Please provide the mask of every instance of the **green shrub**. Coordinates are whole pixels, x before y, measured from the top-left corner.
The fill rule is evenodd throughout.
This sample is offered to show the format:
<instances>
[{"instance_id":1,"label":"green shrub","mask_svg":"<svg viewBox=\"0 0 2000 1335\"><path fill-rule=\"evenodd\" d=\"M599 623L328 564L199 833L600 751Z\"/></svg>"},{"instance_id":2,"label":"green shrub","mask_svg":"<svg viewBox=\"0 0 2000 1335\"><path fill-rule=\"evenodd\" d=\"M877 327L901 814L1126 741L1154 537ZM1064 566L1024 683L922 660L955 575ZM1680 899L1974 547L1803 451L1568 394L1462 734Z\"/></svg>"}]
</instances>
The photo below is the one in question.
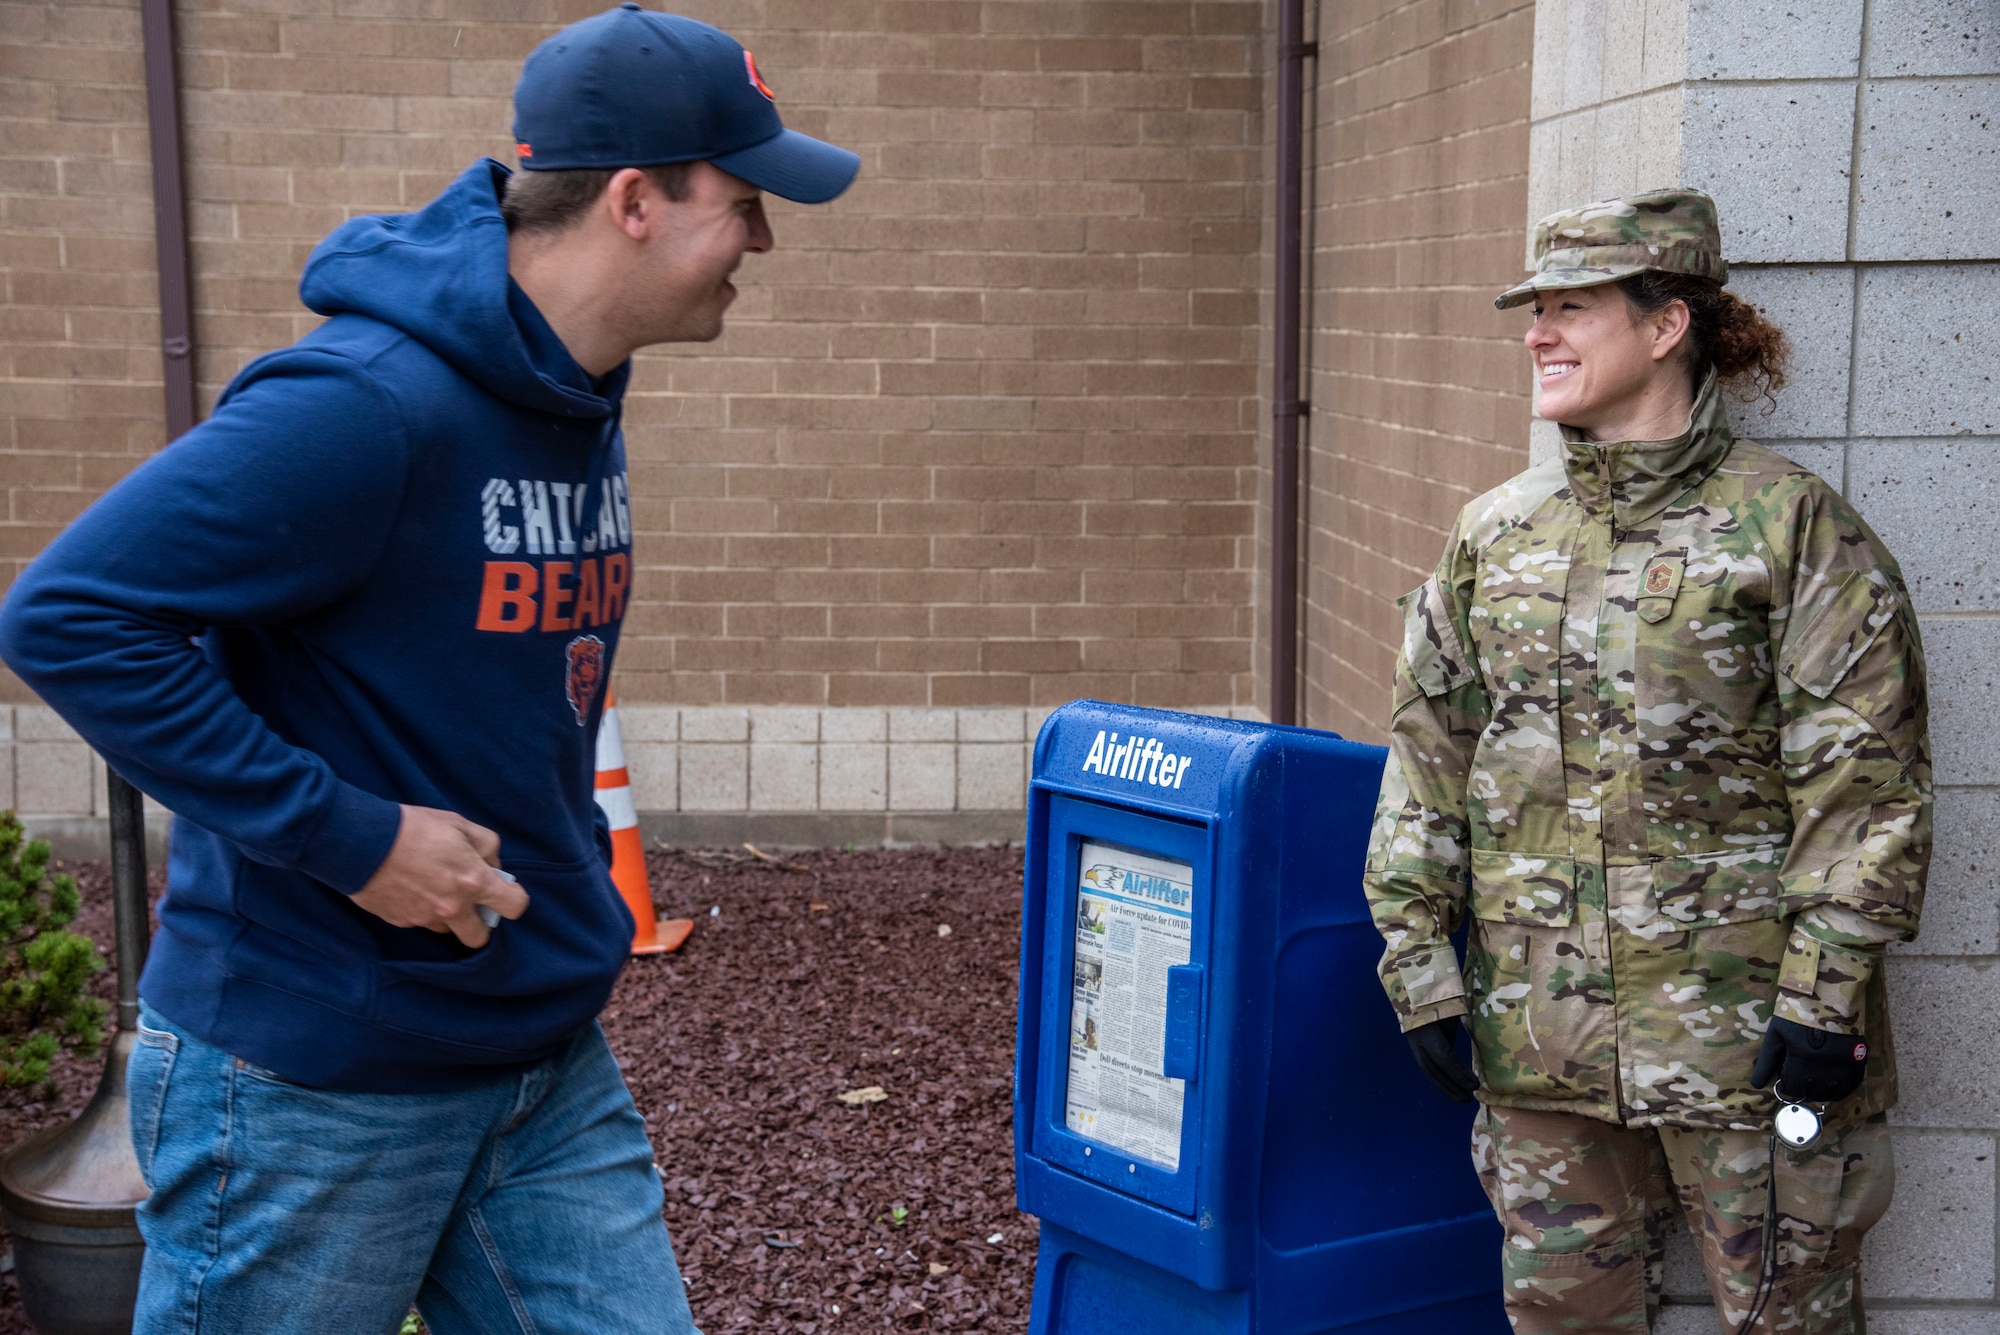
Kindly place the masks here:
<instances>
[{"instance_id":1,"label":"green shrub","mask_svg":"<svg viewBox=\"0 0 2000 1335\"><path fill-rule=\"evenodd\" d=\"M107 1006L86 992L90 977L106 965L88 937L67 930L80 905L74 877L47 871L52 849L45 840L26 841L24 828L12 810L0 811L0 1090L35 1089L46 1096L54 1093L49 1066L62 1045L93 1053L100 1042Z\"/></svg>"}]
</instances>

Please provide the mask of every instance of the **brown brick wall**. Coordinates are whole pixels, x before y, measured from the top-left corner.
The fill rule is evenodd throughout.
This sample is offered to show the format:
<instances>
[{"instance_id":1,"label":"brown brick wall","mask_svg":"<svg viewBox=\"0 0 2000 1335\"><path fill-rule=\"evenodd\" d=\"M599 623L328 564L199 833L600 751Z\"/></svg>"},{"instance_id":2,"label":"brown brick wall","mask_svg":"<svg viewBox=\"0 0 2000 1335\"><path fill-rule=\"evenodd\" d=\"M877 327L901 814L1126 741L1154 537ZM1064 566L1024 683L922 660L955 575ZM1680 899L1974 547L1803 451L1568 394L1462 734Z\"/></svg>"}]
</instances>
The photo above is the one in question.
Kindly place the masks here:
<instances>
[{"instance_id":1,"label":"brown brick wall","mask_svg":"<svg viewBox=\"0 0 2000 1335\"><path fill-rule=\"evenodd\" d=\"M719 344L643 356L628 411L642 569L619 676L625 698L683 703L1050 704L1085 693L1171 706L1247 704L1253 611L1262 0L700 0L681 9L730 29L756 51L791 124L862 152L862 180L832 208L774 207L778 251L747 263L730 331ZM508 97L521 57L552 28L603 7L569 0L393 0L350 6L187 0L178 5L203 402L246 361L311 327L294 294L298 269L317 238L352 213L416 208L478 154L507 151ZM9 574L161 438L138 0L116 3L0 4L0 267L6 432L0 565Z\"/></svg>"},{"instance_id":2,"label":"brown brick wall","mask_svg":"<svg viewBox=\"0 0 2000 1335\"><path fill-rule=\"evenodd\" d=\"M1430 571L1460 506L1527 465L1529 408L1519 314L1495 312L1489 299L1522 270L1534 5L1531 0L1347 0L1323 6L1315 116L1306 147L1314 168L1308 365L1312 414L1307 458L1305 721L1361 739L1379 740L1386 731L1390 679L1400 631L1393 600Z\"/></svg>"},{"instance_id":3,"label":"brown brick wall","mask_svg":"<svg viewBox=\"0 0 2000 1335\"><path fill-rule=\"evenodd\" d=\"M163 439L150 194L137 5L0 5L0 284L0 482L7 506L0 516L0 578L8 579L96 495Z\"/></svg>"}]
</instances>

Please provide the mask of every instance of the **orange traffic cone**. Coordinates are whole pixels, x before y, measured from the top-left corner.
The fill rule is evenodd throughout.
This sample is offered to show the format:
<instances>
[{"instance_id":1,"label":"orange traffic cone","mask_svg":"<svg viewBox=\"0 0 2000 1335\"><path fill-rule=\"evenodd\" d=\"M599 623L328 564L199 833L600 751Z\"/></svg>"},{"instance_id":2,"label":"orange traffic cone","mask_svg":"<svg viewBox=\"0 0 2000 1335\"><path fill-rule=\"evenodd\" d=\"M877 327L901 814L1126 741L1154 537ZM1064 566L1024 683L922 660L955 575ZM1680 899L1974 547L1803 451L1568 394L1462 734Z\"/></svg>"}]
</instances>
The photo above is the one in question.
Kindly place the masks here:
<instances>
[{"instance_id":1,"label":"orange traffic cone","mask_svg":"<svg viewBox=\"0 0 2000 1335\"><path fill-rule=\"evenodd\" d=\"M637 924L632 954L649 954L676 950L686 941L694 925L689 919L656 919L634 801L616 713L615 694L608 693L597 739L595 786L595 800L608 816L613 850L611 875Z\"/></svg>"}]
</instances>

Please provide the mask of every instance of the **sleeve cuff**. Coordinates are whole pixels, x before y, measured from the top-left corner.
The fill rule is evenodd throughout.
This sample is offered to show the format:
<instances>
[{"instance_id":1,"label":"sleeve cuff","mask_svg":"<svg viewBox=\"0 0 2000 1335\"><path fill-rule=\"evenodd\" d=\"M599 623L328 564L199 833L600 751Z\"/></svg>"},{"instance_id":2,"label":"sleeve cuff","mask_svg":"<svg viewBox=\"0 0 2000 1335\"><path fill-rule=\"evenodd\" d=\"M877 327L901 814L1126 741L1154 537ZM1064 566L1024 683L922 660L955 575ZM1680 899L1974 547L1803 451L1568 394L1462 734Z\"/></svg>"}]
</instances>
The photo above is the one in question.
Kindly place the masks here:
<instances>
[{"instance_id":1,"label":"sleeve cuff","mask_svg":"<svg viewBox=\"0 0 2000 1335\"><path fill-rule=\"evenodd\" d=\"M1465 989L1456 953L1448 940L1403 949L1381 961L1381 974L1385 991L1407 1030L1410 1026L1408 1017L1444 1006L1455 1006L1454 1014L1466 1013L1463 998ZM1445 1011L1430 1018L1441 1018Z\"/></svg>"},{"instance_id":2,"label":"sleeve cuff","mask_svg":"<svg viewBox=\"0 0 2000 1335\"><path fill-rule=\"evenodd\" d=\"M1469 1016L1469 1008L1461 995L1455 998L1403 1013L1399 1017L1400 1029L1406 1033L1447 1018Z\"/></svg>"},{"instance_id":3,"label":"sleeve cuff","mask_svg":"<svg viewBox=\"0 0 2000 1335\"><path fill-rule=\"evenodd\" d=\"M1773 1009L1774 1015L1808 1027L1841 1033L1866 1032L1865 994L1876 967L1876 954L1827 944L1797 929L1792 932L1778 979L1778 992Z\"/></svg>"},{"instance_id":4,"label":"sleeve cuff","mask_svg":"<svg viewBox=\"0 0 2000 1335\"><path fill-rule=\"evenodd\" d=\"M343 782L337 786L331 809L305 846L296 864L300 870L350 896L365 886L388 855L400 829L401 807L397 804Z\"/></svg>"}]
</instances>

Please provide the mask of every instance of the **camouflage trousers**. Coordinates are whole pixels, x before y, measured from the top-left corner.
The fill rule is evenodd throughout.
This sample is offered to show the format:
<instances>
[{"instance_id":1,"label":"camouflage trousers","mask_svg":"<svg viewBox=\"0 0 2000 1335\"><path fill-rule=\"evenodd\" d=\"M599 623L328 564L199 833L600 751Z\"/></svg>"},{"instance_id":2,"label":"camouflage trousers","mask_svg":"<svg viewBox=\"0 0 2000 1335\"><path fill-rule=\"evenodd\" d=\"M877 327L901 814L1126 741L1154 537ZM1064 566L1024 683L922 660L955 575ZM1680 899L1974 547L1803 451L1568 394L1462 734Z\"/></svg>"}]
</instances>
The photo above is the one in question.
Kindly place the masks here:
<instances>
[{"instance_id":1,"label":"camouflage trousers","mask_svg":"<svg viewBox=\"0 0 2000 1335\"><path fill-rule=\"evenodd\" d=\"M1473 1123L1473 1160L1506 1233L1502 1261L1506 1311L1518 1335L1648 1332L1658 1311L1666 1239L1677 1211L1695 1237L1723 1332L1735 1332L1748 1314L1761 1272L1763 1228L1767 1202L1768 1133L1665 1127L1632 1130L1577 1114L1486 1106ZM1893 1161L1886 1121L1879 1117L1824 1134L1812 1149L1795 1153L1779 1146L1778 1282L1754 1330L1759 1335L1865 1335L1858 1261L1860 1239L1887 1209L1893 1186Z\"/></svg>"}]
</instances>

